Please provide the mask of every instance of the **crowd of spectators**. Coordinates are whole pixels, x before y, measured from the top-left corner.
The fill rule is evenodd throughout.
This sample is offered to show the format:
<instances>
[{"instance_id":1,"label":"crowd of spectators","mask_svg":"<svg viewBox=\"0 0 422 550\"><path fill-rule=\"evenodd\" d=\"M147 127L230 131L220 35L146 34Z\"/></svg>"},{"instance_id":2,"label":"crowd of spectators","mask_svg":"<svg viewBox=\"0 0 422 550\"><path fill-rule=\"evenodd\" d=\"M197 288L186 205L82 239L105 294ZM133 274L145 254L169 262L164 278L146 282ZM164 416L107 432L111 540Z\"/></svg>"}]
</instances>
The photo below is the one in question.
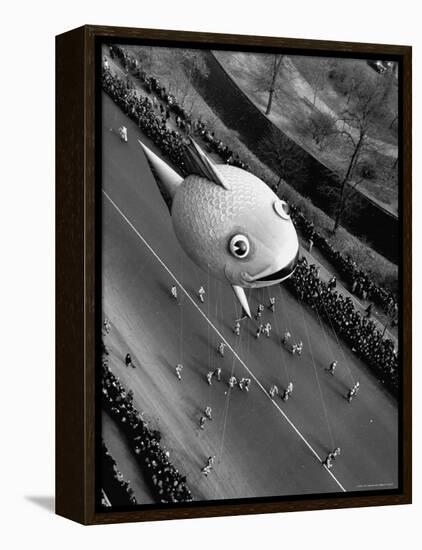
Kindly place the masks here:
<instances>
[{"instance_id":1,"label":"crowd of spectators","mask_svg":"<svg viewBox=\"0 0 422 550\"><path fill-rule=\"evenodd\" d=\"M215 152L225 163L245 169L249 168L232 149L219 138L215 134L203 120L194 118L178 103L177 98L162 85L158 79L153 76L148 74L143 70L139 61L135 56L129 55L125 49L117 45L110 45L110 55L119 59L123 67L127 73L131 73L136 78L138 78L144 88L149 95L153 94L152 104L154 108L160 112L161 116L165 116L166 122L170 117L172 113L176 124L181 131L187 135L196 135L202 138L211 151Z\"/></svg>"},{"instance_id":2,"label":"crowd of spectators","mask_svg":"<svg viewBox=\"0 0 422 550\"><path fill-rule=\"evenodd\" d=\"M383 309L389 316L393 325L398 323L398 305L396 296L390 291L385 288L378 285L373 281L371 275L358 267L355 261L347 255L343 254L337 250L329 243L327 239L316 230L313 223L307 219L303 212L293 204L289 203L291 216L297 228L299 228L306 239L312 239L313 242L338 271L349 286L351 292L364 300L370 299L383 308Z\"/></svg>"},{"instance_id":3,"label":"crowd of spectators","mask_svg":"<svg viewBox=\"0 0 422 550\"><path fill-rule=\"evenodd\" d=\"M299 262L294 275L285 282L301 301L310 305L322 319L326 320L339 335L350 345L352 350L374 370L379 379L395 393L397 392L399 380L397 351L392 340L384 337L383 333L379 330L374 322L367 316L363 316L356 310L350 297L344 297L335 290L333 286L325 283L318 277L318 268L313 264L308 264L306 258L302 257Z\"/></svg>"},{"instance_id":4,"label":"crowd of spectators","mask_svg":"<svg viewBox=\"0 0 422 550\"><path fill-rule=\"evenodd\" d=\"M183 149L183 140L181 136L177 131L167 128L166 121L166 115L159 116L155 111L152 100L147 96L143 96L137 93L130 85L130 80L125 80L116 75L113 75L110 69L104 69L102 78L103 88L124 112L128 116L135 121L142 130L160 149L164 154L184 172Z\"/></svg>"},{"instance_id":5,"label":"crowd of spectators","mask_svg":"<svg viewBox=\"0 0 422 550\"><path fill-rule=\"evenodd\" d=\"M107 364L107 360L103 358L102 371L102 401L105 409L121 428L151 488L158 501L162 503L172 503L189 502L193 500L192 494L187 485L185 476L180 473L169 460L169 452L164 450L160 445L161 433L157 430L150 429L140 413L133 405L133 395L131 391L126 391L116 376L112 373Z\"/></svg>"},{"instance_id":6,"label":"crowd of spectators","mask_svg":"<svg viewBox=\"0 0 422 550\"><path fill-rule=\"evenodd\" d=\"M138 504L133 491L129 484L129 482L124 480L122 473L118 469L115 461L109 452L104 442L102 442L101 473L101 482L103 491L111 506L134 505ZM103 498L103 504L107 506L107 500Z\"/></svg>"}]
</instances>

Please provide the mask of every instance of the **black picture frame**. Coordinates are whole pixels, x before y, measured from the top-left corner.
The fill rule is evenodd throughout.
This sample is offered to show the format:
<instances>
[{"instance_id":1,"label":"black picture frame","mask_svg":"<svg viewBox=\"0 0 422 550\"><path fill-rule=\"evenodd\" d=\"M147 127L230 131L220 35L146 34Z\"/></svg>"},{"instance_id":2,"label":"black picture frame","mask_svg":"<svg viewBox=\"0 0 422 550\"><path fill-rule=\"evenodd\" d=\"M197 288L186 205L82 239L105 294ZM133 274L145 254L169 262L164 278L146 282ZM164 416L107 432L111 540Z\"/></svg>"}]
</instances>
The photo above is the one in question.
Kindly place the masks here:
<instances>
[{"instance_id":1,"label":"black picture frame","mask_svg":"<svg viewBox=\"0 0 422 550\"><path fill-rule=\"evenodd\" d=\"M158 30L94 26L88 25L56 36L56 364L56 513L83 524L95 524L277 512L402 504L410 503L412 490L411 345L411 224L411 115L411 47L405 46L385 45ZM245 501L207 502L157 506L106 512L98 509L97 464L99 418L98 409L99 391L96 367L101 351L97 328L101 321L99 251L101 213L99 183L100 144L98 137L99 111L99 45L104 42L126 43L270 52L279 51L328 56L357 56L369 59L392 58L400 64L400 93L399 102L401 155L399 170L401 178L400 201L400 244L401 320L400 345L402 361L400 393L400 422L399 490L329 496L249 499Z\"/></svg>"}]
</instances>

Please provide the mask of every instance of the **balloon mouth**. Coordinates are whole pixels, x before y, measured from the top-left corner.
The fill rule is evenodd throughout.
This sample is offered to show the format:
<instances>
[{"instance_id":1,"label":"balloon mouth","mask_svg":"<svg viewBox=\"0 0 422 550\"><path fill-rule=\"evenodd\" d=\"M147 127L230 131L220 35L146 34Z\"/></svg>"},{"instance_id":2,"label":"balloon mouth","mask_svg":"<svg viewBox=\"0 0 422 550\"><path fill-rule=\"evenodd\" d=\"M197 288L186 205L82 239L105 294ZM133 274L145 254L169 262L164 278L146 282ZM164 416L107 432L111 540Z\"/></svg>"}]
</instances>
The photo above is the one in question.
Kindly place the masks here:
<instances>
[{"instance_id":1,"label":"balloon mouth","mask_svg":"<svg viewBox=\"0 0 422 550\"><path fill-rule=\"evenodd\" d=\"M255 283L264 282L280 282L290 277L294 272L297 266L298 261L299 257L299 249L293 259L293 260L281 269L277 271L263 277L254 280Z\"/></svg>"},{"instance_id":2,"label":"balloon mouth","mask_svg":"<svg viewBox=\"0 0 422 550\"><path fill-rule=\"evenodd\" d=\"M299 247L293 259L287 264L280 269L274 272L268 273L268 268L253 276L246 272L243 272L235 276L231 273L227 265L226 265L224 270L226 278L232 285L239 285L246 288L262 287L269 286L279 283L292 276L297 266L299 257Z\"/></svg>"}]
</instances>

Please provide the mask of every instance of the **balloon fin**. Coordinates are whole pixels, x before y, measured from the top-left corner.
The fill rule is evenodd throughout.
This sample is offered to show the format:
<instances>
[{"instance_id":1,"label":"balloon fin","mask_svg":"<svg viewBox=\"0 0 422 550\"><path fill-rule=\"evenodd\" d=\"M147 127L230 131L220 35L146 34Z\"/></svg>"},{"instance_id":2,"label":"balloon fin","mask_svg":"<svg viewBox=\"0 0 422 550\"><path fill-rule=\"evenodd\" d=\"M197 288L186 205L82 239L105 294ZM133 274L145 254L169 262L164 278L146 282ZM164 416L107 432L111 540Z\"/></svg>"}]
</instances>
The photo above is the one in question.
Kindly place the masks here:
<instances>
[{"instance_id":1,"label":"balloon fin","mask_svg":"<svg viewBox=\"0 0 422 550\"><path fill-rule=\"evenodd\" d=\"M251 318L251 314L249 306L245 292L243 288L237 285L232 285L233 290L241 305L244 311L249 318Z\"/></svg>"},{"instance_id":2,"label":"balloon fin","mask_svg":"<svg viewBox=\"0 0 422 550\"><path fill-rule=\"evenodd\" d=\"M164 198L170 207L175 194L179 186L181 185L183 178L164 161L153 152L138 139L138 141L144 152L149 165L158 186Z\"/></svg>"},{"instance_id":3,"label":"balloon fin","mask_svg":"<svg viewBox=\"0 0 422 550\"><path fill-rule=\"evenodd\" d=\"M190 141L189 145L185 145L185 153L184 157L186 168L189 174L196 174L213 182L227 190L230 190L231 188L227 181L222 176L218 170L218 168L193 139L189 137Z\"/></svg>"}]
</instances>

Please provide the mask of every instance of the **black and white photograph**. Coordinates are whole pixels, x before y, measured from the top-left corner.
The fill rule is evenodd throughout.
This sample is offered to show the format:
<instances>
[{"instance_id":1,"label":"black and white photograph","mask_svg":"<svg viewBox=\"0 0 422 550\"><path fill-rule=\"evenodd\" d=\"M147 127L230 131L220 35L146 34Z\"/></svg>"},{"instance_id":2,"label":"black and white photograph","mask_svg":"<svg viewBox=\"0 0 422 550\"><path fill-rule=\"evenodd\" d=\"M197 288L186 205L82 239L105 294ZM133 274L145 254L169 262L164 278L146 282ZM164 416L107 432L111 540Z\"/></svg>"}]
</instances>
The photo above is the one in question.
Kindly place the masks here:
<instances>
[{"instance_id":1,"label":"black and white photograph","mask_svg":"<svg viewBox=\"0 0 422 550\"><path fill-rule=\"evenodd\" d=\"M401 64L398 58L282 50L171 47L132 41L104 40L97 49L99 179L101 312L96 326L101 350L96 367L100 429L97 444L97 509L101 512L197 504L375 494L397 494L402 486L400 465L402 392L402 297Z\"/></svg>"}]
</instances>

